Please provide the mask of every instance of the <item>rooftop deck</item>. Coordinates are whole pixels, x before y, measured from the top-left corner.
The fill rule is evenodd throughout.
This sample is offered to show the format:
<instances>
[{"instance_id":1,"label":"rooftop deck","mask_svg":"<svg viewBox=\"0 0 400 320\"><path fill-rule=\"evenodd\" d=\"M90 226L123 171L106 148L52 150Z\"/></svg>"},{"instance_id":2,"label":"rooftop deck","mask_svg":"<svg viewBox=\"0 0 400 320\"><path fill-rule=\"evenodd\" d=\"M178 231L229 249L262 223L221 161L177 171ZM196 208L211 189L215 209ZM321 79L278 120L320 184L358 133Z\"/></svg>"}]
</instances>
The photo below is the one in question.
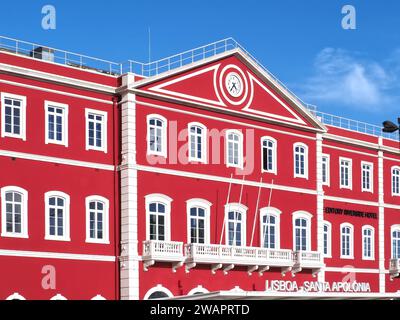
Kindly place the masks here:
<instances>
[{"instance_id":1,"label":"rooftop deck","mask_svg":"<svg viewBox=\"0 0 400 320\"><path fill-rule=\"evenodd\" d=\"M305 103L274 75L267 69L242 46L232 38L225 39L193 49L165 58L156 61L145 63L133 60L129 60L125 63L118 63L57 49L42 45L6 37L0 35L0 52L3 51L50 62L108 75L118 76L128 72L136 74L145 77L155 76L193 63L201 61L232 50L239 49L252 60L281 86L291 93L296 100L319 119L322 123L344 129L397 141L398 137L398 133L383 133L381 127L363 122L341 117L318 111L316 106Z\"/></svg>"}]
</instances>

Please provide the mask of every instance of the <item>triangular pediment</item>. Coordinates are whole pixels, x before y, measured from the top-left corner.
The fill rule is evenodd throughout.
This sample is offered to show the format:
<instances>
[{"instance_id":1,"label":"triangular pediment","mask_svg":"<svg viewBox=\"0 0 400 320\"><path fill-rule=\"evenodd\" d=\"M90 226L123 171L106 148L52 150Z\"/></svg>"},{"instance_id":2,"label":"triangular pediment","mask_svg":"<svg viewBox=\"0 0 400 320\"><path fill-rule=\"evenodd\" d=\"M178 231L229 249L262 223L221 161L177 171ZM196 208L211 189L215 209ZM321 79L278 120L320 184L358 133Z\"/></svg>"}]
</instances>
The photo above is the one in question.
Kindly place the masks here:
<instances>
[{"instance_id":1,"label":"triangular pediment","mask_svg":"<svg viewBox=\"0 0 400 320\"><path fill-rule=\"evenodd\" d=\"M199 63L195 66L190 66L185 70L179 70L175 73L171 73L146 79L135 88L140 91L157 96L230 112L260 118L265 120L321 130L325 130L323 125L313 116L304 107L296 98L257 64L238 51L215 60Z\"/></svg>"}]
</instances>

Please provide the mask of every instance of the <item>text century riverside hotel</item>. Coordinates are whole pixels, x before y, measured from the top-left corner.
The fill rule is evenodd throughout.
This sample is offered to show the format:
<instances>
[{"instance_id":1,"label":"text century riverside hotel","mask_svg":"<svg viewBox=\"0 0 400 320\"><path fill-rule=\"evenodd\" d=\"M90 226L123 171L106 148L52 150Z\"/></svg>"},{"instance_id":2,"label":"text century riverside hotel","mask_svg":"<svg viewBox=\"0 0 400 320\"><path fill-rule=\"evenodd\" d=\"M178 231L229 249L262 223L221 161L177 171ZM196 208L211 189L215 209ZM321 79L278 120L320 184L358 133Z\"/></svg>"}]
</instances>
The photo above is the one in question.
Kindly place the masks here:
<instances>
[{"instance_id":1,"label":"text century riverside hotel","mask_svg":"<svg viewBox=\"0 0 400 320\"><path fill-rule=\"evenodd\" d=\"M231 38L152 63L142 64L132 61L123 65L0 37L0 69L1 117L0 158L2 173L0 180L0 259L3 271L0 276L0 299L137 299L170 298L185 299L311 297L383 298L394 297L400 289L400 152L397 136L383 136L378 127L318 112L300 100Z\"/></svg>"}]
</instances>

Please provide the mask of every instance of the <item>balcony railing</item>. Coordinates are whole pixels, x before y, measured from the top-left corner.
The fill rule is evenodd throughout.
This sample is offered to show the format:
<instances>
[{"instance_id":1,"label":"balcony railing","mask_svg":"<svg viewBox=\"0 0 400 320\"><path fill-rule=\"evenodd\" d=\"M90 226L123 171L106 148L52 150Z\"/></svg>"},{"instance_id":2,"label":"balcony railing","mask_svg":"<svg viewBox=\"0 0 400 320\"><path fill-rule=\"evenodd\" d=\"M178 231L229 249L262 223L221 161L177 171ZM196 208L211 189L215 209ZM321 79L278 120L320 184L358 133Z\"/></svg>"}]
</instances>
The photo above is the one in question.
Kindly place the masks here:
<instances>
[{"instance_id":1,"label":"balcony railing","mask_svg":"<svg viewBox=\"0 0 400 320\"><path fill-rule=\"evenodd\" d=\"M275 267L288 268L293 266L292 250L258 248L254 247L245 247L221 245L209 244L185 244L186 269L189 270L199 264L211 264L213 273L218 269L223 268L225 272L233 269L236 265L241 266L247 266L249 272L257 271L263 272L269 269L269 267Z\"/></svg>"},{"instance_id":2,"label":"balcony railing","mask_svg":"<svg viewBox=\"0 0 400 320\"><path fill-rule=\"evenodd\" d=\"M389 270L390 278L392 279L398 277L400 273L400 259L391 259L390 262Z\"/></svg>"},{"instance_id":3,"label":"balcony railing","mask_svg":"<svg viewBox=\"0 0 400 320\"><path fill-rule=\"evenodd\" d=\"M299 272L303 269L312 269L313 271L313 275L314 275L319 272L322 267L324 266L322 254L320 252L312 251L296 251L293 253L294 261L293 273L295 273Z\"/></svg>"},{"instance_id":4,"label":"balcony railing","mask_svg":"<svg viewBox=\"0 0 400 320\"><path fill-rule=\"evenodd\" d=\"M147 271L149 267L155 264L155 262L173 262L173 271L175 271L178 267L182 266L184 258L183 255L183 243L181 242L165 241L149 240L143 242L143 253L142 255L144 263L144 269Z\"/></svg>"}]
</instances>

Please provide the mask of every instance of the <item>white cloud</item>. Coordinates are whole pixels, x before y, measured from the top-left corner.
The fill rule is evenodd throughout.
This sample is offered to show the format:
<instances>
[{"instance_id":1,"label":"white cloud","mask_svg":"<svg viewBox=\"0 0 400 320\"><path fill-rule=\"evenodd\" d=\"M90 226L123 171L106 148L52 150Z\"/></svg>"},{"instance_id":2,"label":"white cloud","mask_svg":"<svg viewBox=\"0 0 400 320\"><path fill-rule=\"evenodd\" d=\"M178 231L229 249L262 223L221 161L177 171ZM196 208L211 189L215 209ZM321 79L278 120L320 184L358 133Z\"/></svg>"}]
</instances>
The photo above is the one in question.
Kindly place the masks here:
<instances>
[{"instance_id":1,"label":"white cloud","mask_svg":"<svg viewBox=\"0 0 400 320\"><path fill-rule=\"evenodd\" d=\"M389 58L380 63L364 58L358 53L351 53L342 49L328 48L324 48L316 57L314 63L314 69L312 75L302 84L298 86L302 97L308 102L312 104L317 104L333 103L338 106L349 107L355 109L373 112L379 111L383 108L398 107L396 102L400 101L398 94L400 87L397 80L400 73L400 49L393 52Z\"/></svg>"}]
</instances>

